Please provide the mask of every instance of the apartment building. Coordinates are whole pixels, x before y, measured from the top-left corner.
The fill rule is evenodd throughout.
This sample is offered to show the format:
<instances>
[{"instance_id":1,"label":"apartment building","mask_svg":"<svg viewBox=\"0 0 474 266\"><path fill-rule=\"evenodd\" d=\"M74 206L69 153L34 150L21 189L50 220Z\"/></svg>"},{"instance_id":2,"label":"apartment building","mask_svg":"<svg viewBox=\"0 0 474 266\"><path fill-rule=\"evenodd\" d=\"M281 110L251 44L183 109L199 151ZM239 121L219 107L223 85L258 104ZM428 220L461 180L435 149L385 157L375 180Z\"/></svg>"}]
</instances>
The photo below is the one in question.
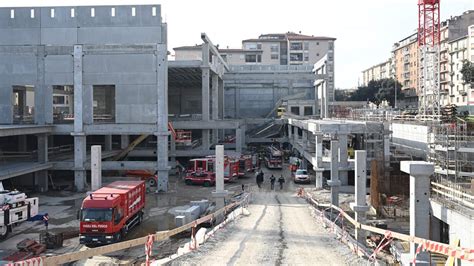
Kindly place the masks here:
<instances>
[{"instance_id":1,"label":"apartment building","mask_svg":"<svg viewBox=\"0 0 474 266\"><path fill-rule=\"evenodd\" d=\"M411 89L416 89L419 96L418 83L418 55L417 32L407 37L394 44L392 51L392 67L395 72L396 79L402 84L402 90Z\"/></svg>"},{"instance_id":2,"label":"apartment building","mask_svg":"<svg viewBox=\"0 0 474 266\"><path fill-rule=\"evenodd\" d=\"M362 72L362 85L366 87L368 83L373 80L379 80L389 78L393 76L391 64L391 59L389 59L379 64L373 66L363 71Z\"/></svg>"},{"instance_id":3,"label":"apartment building","mask_svg":"<svg viewBox=\"0 0 474 266\"><path fill-rule=\"evenodd\" d=\"M448 42L448 51L450 64L449 65L449 85L448 92L443 95L442 102L444 105L451 104L455 104L458 108L458 112L468 111L473 113L474 109L474 91L469 84L464 82L461 70L465 61L474 62L474 25L470 25L468 35L452 40Z\"/></svg>"}]
</instances>

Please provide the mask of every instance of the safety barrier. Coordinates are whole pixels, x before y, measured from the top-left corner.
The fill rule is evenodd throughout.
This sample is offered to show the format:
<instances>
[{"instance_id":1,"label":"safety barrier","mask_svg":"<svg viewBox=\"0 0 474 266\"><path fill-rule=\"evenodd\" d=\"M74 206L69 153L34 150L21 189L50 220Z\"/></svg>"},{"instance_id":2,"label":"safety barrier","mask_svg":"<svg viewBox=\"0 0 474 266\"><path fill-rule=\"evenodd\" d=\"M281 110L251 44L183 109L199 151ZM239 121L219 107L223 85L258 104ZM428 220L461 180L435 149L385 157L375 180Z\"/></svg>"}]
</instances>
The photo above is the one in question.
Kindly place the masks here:
<instances>
[{"instance_id":1,"label":"safety barrier","mask_svg":"<svg viewBox=\"0 0 474 266\"><path fill-rule=\"evenodd\" d=\"M250 197L250 194L245 194L239 201L229 204L213 213L205 216L180 227L175 228L167 231L160 231L150 235L130 240L104 246L89 249L81 251L72 252L60 255L52 256L48 257L44 256L8 264L9 266L32 265L58 265L72 262L98 255L106 254L117 251L142 245L145 245L145 254L149 259L151 256L151 248L153 242L162 241L167 239L170 237L191 229L196 228L196 226L213 220L221 215L226 215L231 210L247 203Z\"/></svg>"},{"instance_id":2,"label":"safety barrier","mask_svg":"<svg viewBox=\"0 0 474 266\"><path fill-rule=\"evenodd\" d=\"M397 239L413 243L418 244L416 255L422 251L428 251L452 257L458 259L470 262L474 262L474 248L469 248L457 247L446 244L433 241L417 237L382 229L375 227L359 223L339 207L331 204L325 204L317 202L301 188L296 192L299 196L306 199L312 205L319 208L325 208L326 211L331 209L339 213L335 221L332 221L331 226L335 227L336 221L337 219L344 218L354 226L355 228L379 234L385 236L378 246L382 245L382 247L377 247L374 252L375 253L368 258L373 258L379 250L380 251L383 246L388 245L387 241L392 241L392 239ZM320 211L322 217L324 215L325 211ZM416 261L416 257L412 259ZM384 240L386 241L383 245Z\"/></svg>"}]
</instances>

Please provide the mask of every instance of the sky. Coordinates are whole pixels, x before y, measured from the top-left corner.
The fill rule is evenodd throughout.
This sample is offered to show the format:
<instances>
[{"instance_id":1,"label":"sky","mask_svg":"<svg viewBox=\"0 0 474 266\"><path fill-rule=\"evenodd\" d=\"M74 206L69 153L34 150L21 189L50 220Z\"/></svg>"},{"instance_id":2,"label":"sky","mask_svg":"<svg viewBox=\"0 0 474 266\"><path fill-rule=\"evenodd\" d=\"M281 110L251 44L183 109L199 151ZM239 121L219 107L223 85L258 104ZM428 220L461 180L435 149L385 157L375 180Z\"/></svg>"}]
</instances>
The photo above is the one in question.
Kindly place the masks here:
<instances>
[{"instance_id":1,"label":"sky","mask_svg":"<svg viewBox=\"0 0 474 266\"><path fill-rule=\"evenodd\" d=\"M0 7L100 5L151 4L161 4L163 20L168 23L168 49L173 52L171 48L186 45L201 44L200 33L206 32L213 43L222 47L241 48L241 39L255 38L264 33L280 33L291 31L309 35L335 37L335 87L345 89L357 86L361 75L361 71L382 62L390 57L391 48L394 43L415 32L418 24L417 11L417 0L361 0L357 1L347 0L275 0L271 1L255 0L97 0L0 0ZM474 9L474 0L441 0L441 20L461 14L465 11Z\"/></svg>"}]
</instances>

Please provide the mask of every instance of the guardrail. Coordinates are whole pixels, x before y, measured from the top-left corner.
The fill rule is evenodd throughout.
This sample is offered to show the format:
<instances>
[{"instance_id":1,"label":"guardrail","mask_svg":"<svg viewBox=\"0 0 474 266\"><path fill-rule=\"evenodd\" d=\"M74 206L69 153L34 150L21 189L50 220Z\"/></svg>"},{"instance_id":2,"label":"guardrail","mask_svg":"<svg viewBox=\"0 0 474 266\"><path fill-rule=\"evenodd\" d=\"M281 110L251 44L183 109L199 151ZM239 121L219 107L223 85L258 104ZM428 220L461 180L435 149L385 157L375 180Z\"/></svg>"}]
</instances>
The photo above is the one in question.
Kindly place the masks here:
<instances>
[{"instance_id":1,"label":"guardrail","mask_svg":"<svg viewBox=\"0 0 474 266\"><path fill-rule=\"evenodd\" d=\"M448 184L440 184L435 182L431 182L432 188L431 186L432 193L433 191L432 196L437 196L443 198L449 199L451 203L452 202L455 202L461 205L469 208L474 209L474 196L469 194L465 192L449 186Z\"/></svg>"},{"instance_id":2,"label":"guardrail","mask_svg":"<svg viewBox=\"0 0 474 266\"><path fill-rule=\"evenodd\" d=\"M325 210L331 210L336 213L338 213L336 220L340 217L342 217L350 223L356 228L362 230L383 235L385 239L398 239L400 240L418 244L416 254L422 251L427 251L453 257L457 259L464 260L471 262L474 262L474 249L470 248L457 247L446 244L433 241L414 236L412 236L375 227L360 223L353 218L339 207L331 204L320 203L304 192L301 188L297 194L306 199L309 203L315 207L322 216L323 214L326 221L329 219L325 215ZM334 226L336 222L330 221ZM318 208L323 208L323 210L319 210ZM370 256L374 256L375 252Z\"/></svg>"},{"instance_id":3,"label":"guardrail","mask_svg":"<svg viewBox=\"0 0 474 266\"><path fill-rule=\"evenodd\" d=\"M72 262L98 255L105 254L138 246L147 244L147 243L151 237L156 242L165 240L172 236L196 227L201 224L214 220L218 216L227 214L230 211L249 202L250 194L246 193L241 200L230 204L222 208L211 214L205 216L180 227L175 228L167 231L160 231L150 235L130 240L108 245L80 251L72 252L60 255L52 256L48 257L44 256L30 259L29 260L16 262L8 265L36 265L42 265L58 265Z\"/></svg>"}]
</instances>

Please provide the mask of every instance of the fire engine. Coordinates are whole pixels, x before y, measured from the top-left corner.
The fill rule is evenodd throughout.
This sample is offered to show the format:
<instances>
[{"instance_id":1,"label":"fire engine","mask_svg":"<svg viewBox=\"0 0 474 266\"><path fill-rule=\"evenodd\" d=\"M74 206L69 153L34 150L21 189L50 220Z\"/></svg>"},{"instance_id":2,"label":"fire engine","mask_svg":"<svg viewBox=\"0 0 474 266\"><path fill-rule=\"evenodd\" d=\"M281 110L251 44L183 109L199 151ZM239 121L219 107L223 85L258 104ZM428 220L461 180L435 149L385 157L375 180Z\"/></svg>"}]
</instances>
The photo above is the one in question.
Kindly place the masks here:
<instances>
[{"instance_id":1,"label":"fire engine","mask_svg":"<svg viewBox=\"0 0 474 266\"><path fill-rule=\"evenodd\" d=\"M26 221L32 217L36 216L38 212L39 203L38 198L27 198L26 194L16 190L12 191L4 190L2 182L0 182L0 241L6 238L9 232L11 232L13 226L22 222Z\"/></svg>"},{"instance_id":2,"label":"fire engine","mask_svg":"<svg viewBox=\"0 0 474 266\"><path fill-rule=\"evenodd\" d=\"M190 160L185 179L187 184L202 184L206 186L214 185L215 181L215 156L208 156L204 158L198 158ZM224 158L224 182L231 182L235 180L239 177L239 160L234 159L226 156Z\"/></svg>"}]
</instances>

